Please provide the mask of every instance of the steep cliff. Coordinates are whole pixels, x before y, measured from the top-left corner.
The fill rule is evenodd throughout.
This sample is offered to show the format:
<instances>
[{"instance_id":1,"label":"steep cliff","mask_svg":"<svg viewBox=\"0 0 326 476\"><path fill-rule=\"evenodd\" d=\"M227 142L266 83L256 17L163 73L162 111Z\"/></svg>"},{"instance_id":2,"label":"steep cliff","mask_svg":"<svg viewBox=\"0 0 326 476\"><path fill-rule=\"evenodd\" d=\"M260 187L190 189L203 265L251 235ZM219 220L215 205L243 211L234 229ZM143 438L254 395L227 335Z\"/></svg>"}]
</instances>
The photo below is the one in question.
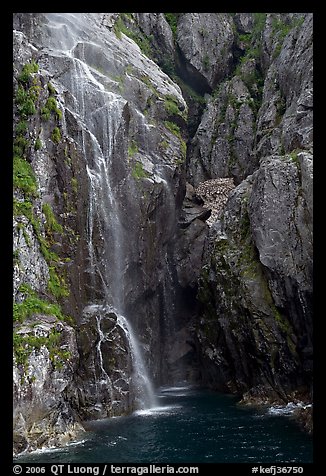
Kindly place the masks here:
<instances>
[{"instance_id":1,"label":"steep cliff","mask_svg":"<svg viewBox=\"0 0 326 476\"><path fill-rule=\"evenodd\" d=\"M165 14L161 13L107 14L14 14L14 448L16 452L65 443L83 429L81 421L131 412L146 402L146 378L138 380L133 339L138 339L145 364L156 385L186 380L245 395L246 400L308 398L312 376L312 14Z\"/></svg>"},{"instance_id":2,"label":"steep cliff","mask_svg":"<svg viewBox=\"0 0 326 476\"><path fill-rule=\"evenodd\" d=\"M221 219L212 225L206 251L206 256L200 283L199 298L203 304L203 314L198 325L200 348L203 352L203 379L215 388L240 392L246 400L261 401L288 401L293 398L310 400L312 380L312 115L312 15L274 15L268 15L256 32L261 18L254 18L252 33L239 36L240 41L247 43L233 77L222 84L215 98L211 99L192 142L188 168L191 180L194 184L217 177L233 177L238 186L231 194Z\"/></svg>"}]
</instances>

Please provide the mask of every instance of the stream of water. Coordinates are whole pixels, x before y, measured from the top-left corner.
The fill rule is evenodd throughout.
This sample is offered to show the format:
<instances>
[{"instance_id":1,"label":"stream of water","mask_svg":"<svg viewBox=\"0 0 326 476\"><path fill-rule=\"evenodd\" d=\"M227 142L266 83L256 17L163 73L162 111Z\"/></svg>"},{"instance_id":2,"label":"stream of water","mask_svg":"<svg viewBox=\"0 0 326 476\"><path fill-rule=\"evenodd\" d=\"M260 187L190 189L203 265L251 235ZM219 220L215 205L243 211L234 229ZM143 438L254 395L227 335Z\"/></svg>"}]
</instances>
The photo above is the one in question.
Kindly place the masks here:
<instances>
[{"instance_id":1,"label":"stream of water","mask_svg":"<svg viewBox=\"0 0 326 476\"><path fill-rule=\"evenodd\" d=\"M80 441L61 449L39 452L26 456L21 456L18 460L22 462L87 463L236 463L244 462L249 463L260 462L307 463L312 462L312 438L300 430L296 424L289 417L273 415L266 410L262 411L238 405L235 397L219 394L205 390L193 389L186 387L162 388L158 396L159 406L148 410L140 410L127 417L119 417L101 420L88 423L88 429Z\"/></svg>"}]
</instances>

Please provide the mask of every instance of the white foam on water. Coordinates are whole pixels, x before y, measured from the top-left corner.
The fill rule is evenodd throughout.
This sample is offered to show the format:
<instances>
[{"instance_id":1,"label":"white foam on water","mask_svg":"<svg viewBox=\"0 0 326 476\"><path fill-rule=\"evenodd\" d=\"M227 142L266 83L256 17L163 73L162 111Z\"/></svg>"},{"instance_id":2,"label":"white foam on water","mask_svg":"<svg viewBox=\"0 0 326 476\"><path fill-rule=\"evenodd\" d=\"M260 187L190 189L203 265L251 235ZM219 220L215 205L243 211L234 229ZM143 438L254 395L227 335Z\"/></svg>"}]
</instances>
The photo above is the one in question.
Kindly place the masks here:
<instances>
[{"instance_id":1,"label":"white foam on water","mask_svg":"<svg viewBox=\"0 0 326 476\"><path fill-rule=\"evenodd\" d=\"M174 386L162 387L160 388L160 392L165 393L169 392L170 393L178 391L191 390L195 389L193 388L195 387L191 385L188 385L184 386Z\"/></svg>"},{"instance_id":2,"label":"white foam on water","mask_svg":"<svg viewBox=\"0 0 326 476\"><path fill-rule=\"evenodd\" d=\"M140 416L144 416L163 415L173 413L174 413L175 410L179 410L181 407L181 405L169 405L167 406L160 406L147 409L140 410L134 411L133 415Z\"/></svg>"},{"instance_id":3,"label":"white foam on water","mask_svg":"<svg viewBox=\"0 0 326 476\"><path fill-rule=\"evenodd\" d=\"M272 406L268 409L267 414L272 415L289 415L293 414L296 410L302 408L302 409L311 408L313 404L304 404L303 402L299 402L293 403L295 402L290 402L285 405L276 405Z\"/></svg>"},{"instance_id":4,"label":"white foam on water","mask_svg":"<svg viewBox=\"0 0 326 476\"><path fill-rule=\"evenodd\" d=\"M68 451L69 447L74 446L78 446L83 444L87 442L87 441L88 440L84 439L83 440L79 440L73 441L67 443L63 446L59 447L51 446L46 447L42 447L32 451L25 451L20 453L16 456L17 458L22 457L26 455L31 456L40 454L49 453L63 452Z\"/></svg>"}]
</instances>

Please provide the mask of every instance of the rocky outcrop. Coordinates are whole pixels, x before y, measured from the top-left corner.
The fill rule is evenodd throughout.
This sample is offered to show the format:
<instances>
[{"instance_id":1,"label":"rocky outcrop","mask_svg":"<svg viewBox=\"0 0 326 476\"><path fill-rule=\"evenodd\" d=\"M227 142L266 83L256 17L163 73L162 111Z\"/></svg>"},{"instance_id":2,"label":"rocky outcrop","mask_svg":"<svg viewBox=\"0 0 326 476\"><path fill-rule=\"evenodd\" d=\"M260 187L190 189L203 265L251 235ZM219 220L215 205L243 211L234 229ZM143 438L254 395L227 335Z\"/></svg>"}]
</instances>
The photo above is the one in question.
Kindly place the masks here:
<instances>
[{"instance_id":1,"label":"rocky outcrop","mask_svg":"<svg viewBox=\"0 0 326 476\"><path fill-rule=\"evenodd\" d=\"M210 216L206 220L207 225L211 226L220 218L223 212L231 191L235 188L234 184L233 179L229 178L221 178L219 179L213 179L206 181L200 183L196 190L196 194L201 197L205 206L209 208L211 212Z\"/></svg>"},{"instance_id":2,"label":"rocky outcrop","mask_svg":"<svg viewBox=\"0 0 326 476\"><path fill-rule=\"evenodd\" d=\"M312 78L312 15L270 15L264 19L258 42L256 19L250 34L255 46L262 47L259 59L250 57L253 52L245 53L235 76L221 86L216 99L211 99L192 142L188 157L189 180L200 187L208 180L218 177L233 177L238 187L231 193L224 212L210 229L198 295L202 305L202 317L198 319L199 352L202 356L203 381L215 388L239 393L246 402L297 401L311 399L312 374L312 149L312 111L310 102ZM251 109L251 119L238 120L243 103ZM306 428L311 428L311 419L307 411ZM240 36L240 44L246 42L248 38ZM225 101L226 91L233 91ZM239 33L241 23L235 19ZM208 207L209 195L203 205ZM229 158L232 151L233 163Z\"/></svg>"},{"instance_id":3,"label":"rocky outcrop","mask_svg":"<svg viewBox=\"0 0 326 476\"><path fill-rule=\"evenodd\" d=\"M232 27L233 22L228 14L218 13L183 13L178 20L176 38L177 44L181 54L180 59L181 65L184 71L179 73L194 89L200 92L211 91L223 79L230 73L232 66L233 59L232 50L234 35Z\"/></svg>"},{"instance_id":4,"label":"rocky outcrop","mask_svg":"<svg viewBox=\"0 0 326 476\"><path fill-rule=\"evenodd\" d=\"M74 388L72 384L77 366L78 356L75 332L72 327L57 321L54 316L39 315L32 320L26 320L22 325L15 329L14 340L15 345L14 366L14 393L13 404L14 408L13 421L14 430L13 441L15 452L25 452L35 450L45 445L54 447L63 445L73 440L84 431L77 413L73 412L69 401L70 393Z\"/></svg>"},{"instance_id":5,"label":"rocky outcrop","mask_svg":"<svg viewBox=\"0 0 326 476\"><path fill-rule=\"evenodd\" d=\"M289 31L282 44L274 38L274 47L272 51L266 47L271 63L266 74L261 108L259 112L257 124L257 157L264 157L271 154L283 154L299 149L309 150L313 140L312 115L312 39L313 31L311 14L306 14L304 20L292 20L292 28L288 26ZM284 20L280 20L269 18L269 25L274 22L274 29L279 30ZM266 27L265 37L268 33L268 28Z\"/></svg>"},{"instance_id":6,"label":"rocky outcrop","mask_svg":"<svg viewBox=\"0 0 326 476\"><path fill-rule=\"evenodd\" d=\"M311 311L311 283L311 236L307 236L307 224L303 224L299 218L304 210L307 218L308 206L301 192L302 185L299 161L295 164L290 157L281 159L274 157L264 161L258 171L239 185L231 194L221 222L217 221L210 231L210 246L207 250L207 262L202 274L199 296L204 306L204 314L198 328L199 339L204 352L204 379L216 388L244 393L249 391L256 399L289 401L298 392L302 398L308 399L311 379ZM257 193L258 189L263 190L268 203ZM278 255L280 260L277 266L267 261L277 259ZM263 235L264 223L268 223L266 230L268 237ZM264 241L265 256L260 245ZM297 258L290 250L298 250ZM303 254L299 250L301 246L306 250ZM261 178L266 169L268 174ZM292 280L293 273L297 277Z\"/></svg>"}]
</instances>

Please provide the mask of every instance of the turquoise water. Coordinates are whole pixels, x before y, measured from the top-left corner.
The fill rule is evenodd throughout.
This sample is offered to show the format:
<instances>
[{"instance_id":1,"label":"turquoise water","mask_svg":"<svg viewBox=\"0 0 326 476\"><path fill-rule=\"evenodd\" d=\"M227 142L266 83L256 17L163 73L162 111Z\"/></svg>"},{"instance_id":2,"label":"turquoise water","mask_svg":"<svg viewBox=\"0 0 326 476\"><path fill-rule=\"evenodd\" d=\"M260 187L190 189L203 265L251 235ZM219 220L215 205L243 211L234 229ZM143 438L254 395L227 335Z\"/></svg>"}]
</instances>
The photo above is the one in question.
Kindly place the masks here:
<instances>
[{"instance_id":1,"label":"turquoise water","mask_svg":"<svg viewBox=\"0 0 326 476\"><path fill-rule=\"evenodd\" d=\"M162 389L159 397L160 407L152 410L137 412L131 416L114 418L90 423L90 428L80 441L63 449L37 453L19 458L19 462L64 463L219 463L288 462L307 463L312 462L312 438L302 432L292 420L283 416L276 416L238 405L234 397L211 392L180 387Z\"/></svg>"}]
</instances>

